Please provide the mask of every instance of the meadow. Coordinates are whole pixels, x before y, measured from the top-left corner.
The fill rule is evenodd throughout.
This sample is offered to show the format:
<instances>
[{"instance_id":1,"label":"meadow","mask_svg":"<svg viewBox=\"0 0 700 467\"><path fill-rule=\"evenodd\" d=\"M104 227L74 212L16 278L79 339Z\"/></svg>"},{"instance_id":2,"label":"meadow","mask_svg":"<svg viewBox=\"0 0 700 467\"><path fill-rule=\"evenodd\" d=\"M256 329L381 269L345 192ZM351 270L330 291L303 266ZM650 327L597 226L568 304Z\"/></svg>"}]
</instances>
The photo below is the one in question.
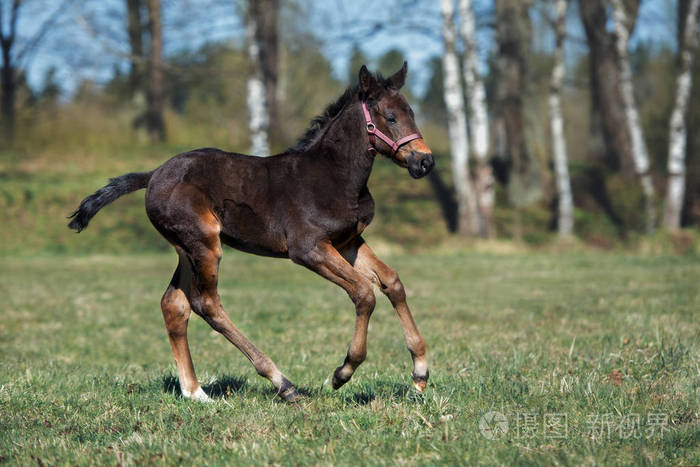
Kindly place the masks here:
<instances>
[{"instance_id":1,"label":"meadow","mask_svg":"<svg viewBox=\"0 0 700 467\"><path fill-rule=\"evenodd\" d=\"M509 148L491 147L495 172L494 239L464 239L454 233L456 213L440 57L425 64L426 94L408 96L417 109L420 130L436 156L436 169L419 181L380 156L368 185L376 201L376 217L364 236L380 257L400 272L416 321L427 342L431 377L424 394L411 385L411 361L394 311L380 292L369 329L368 359L339 392L330 388L330 374L344 359L354 324L354 308L343 290L286 260L266 259L225 250L218 289L230 318L297 386L304 397L296 404L283 403L239 351L193 314L188 330L198 378L214 402L204 403L182 399L159 304L177 262L171 247L153 229L144 212L144 190L122 198L100 212L81 236L66 229L66 218L82 199L122 173L152 170L177 153L209 145L243 153L250 147L245 85L250 69L245 50L234 43L209 43L178 50L170 35L192 42L178 21L167 20L165 74L167 141L153 143L139 124L146 110L137 76L118 72L126 59L120 53L113 74L81 82L72 96L61 95L61 70L49 69L42 89L28 89L20 60L15 138L0 138L0 464L21 465L617 465L700 465L700 247L698 182L698 86L689 98L686 229L645 235L644 195L623 150L600 146L598 123L589 113L596 90L588 87L592 53L579 55L562 90L574 209L575 236L558 241L555 219L555 182L549 145L550 47L535 39L522 85L524 129L537 201L521 196L509 178ZM333 21L313 28L302 5L292 1L280 47L277 129L271 134L273 153L291 145L313 117L346 86L323 54ZM677 70L676 49L658 38L635 46L633 61L639 108L659 197L665 192L668 125ZM502 88L512 74L498 71L507 56L493 55L486 81L493 124L490 141L505 141ZM52 55L66 51L75 77L91 75L81 68L116 59L110 50L93 57L102 39L90 37L91 47L67 47L58 34L50 39ZM117 29L129 22L98 2L77 2L69 17L94 20L91 7ZM371 61L393 73L404 60L403 52L396 48ZM638 30L644 30L645 16L674 25L676 17L641 13ZM365 59L361 46L353 48L350 68L356 70ZM483 17L480 28L499 24L498 18ZM197 26L203 20L187 13L187 23ZM114 32L110 26L94 28L100 35ZM534 33L551 35L549 28L535 27ZM430 26L429 16L416 22Z\"/></svg>"},{"instance_id":2,"label":"meadow","mask_svg":"<svg viewBox=\"0 0 700 467\"><path fill-rule=\"evenodd\" d=\"M345 387L333 392L326 380L344 356L352 331L354 310L343 291L290 262L259 258L226 250L219 289L230 318L303 390L304 398L293 406L279 401L269 383L258 376L243 355L194 315L189 324L190 343L199 378L215 402L206 404L181 399L158 302L177 260L172 253L73 256L65 254L4 254L0 269L3 315L0 324L0 464L294 464L375 465L416 464L700 464L700 334L698 324L700 264L695 256L645 256L622 253L570 252L556 255L533 252L394 253L383 256L401 273L416 320L428 343L431 378L425 394L415 393L410 381L410 358L391 306L381 294L369 328L368 358Z\"/></svg>"},{"instance_id":3,"label":"meadow","mask_svg":"<svg viewBox=\"0 0 700 467\"><path fill-rule=\"evenodd\" d=\"M124 142L117 131L78 127L55 134L81 136L80 140L41 140L41 126L21 140L29 146L0 151L0 292L4 298L0 326L0 464L370 464L466 464L700 464L700 333L697 324L700 305L700 239L693 230L676 237L660 235L619 246L598 218L577 210L578 241L565 248L550 241L555 234L543 231L551 214L545 209L522 213L523 246L502 239L511 237L512 210L497 209L500 239L482 248L451 236L429 180L415 181L387 160L378 159L369 185L377 202L377 214L365 237L379 255L400 272L417 322L428 343L431 378L425 394L415 393L410 380L411 364L394 311L380 292L369 330L368 358L348 384L335 392L326 381L345 355L355 319L352 304L342 290L286 260L263 259L225 249L219 288L225 308L235 322L305 394L298 405L281 403L267 381L259 377L241 353L194 315L190 323L190 342L198 376L215 403L203 404L182 399L158 302L174 270L176 257L144 216L143 191L124 197L98 214L84 233L76 235L67 230L65 216L111 176L156 167L174 153L205 144L148 145ZM450 180L448 158L437 156L442 180ZM593 225L597 241L592 243L586 232ZM127 128L128 118L108 123ZM227 147L222 140L205 143Z\"/></svg>"}]
</instances>

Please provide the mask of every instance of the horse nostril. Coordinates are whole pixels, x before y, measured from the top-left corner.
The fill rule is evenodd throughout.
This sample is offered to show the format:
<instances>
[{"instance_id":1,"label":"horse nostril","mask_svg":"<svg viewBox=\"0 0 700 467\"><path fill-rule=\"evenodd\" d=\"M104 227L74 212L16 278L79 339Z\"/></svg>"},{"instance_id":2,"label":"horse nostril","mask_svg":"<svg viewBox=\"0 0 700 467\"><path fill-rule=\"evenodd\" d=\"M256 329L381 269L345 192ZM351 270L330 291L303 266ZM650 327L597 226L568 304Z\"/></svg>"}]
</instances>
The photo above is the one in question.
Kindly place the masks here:
<instances>
[{"instance_id":1,"label":"horse nostril","mask_svg":"<svg viewBox=\"0 0 700 467\"><path fill-rule=\"evenodd\" d=\"M425 156L421 161L420 165L424 172L427 172L433 167L434 163L433 158L429 156Z\"/></svg>"},{"instance_id":2,"label":"horse nostril","mask_svg":"<svg viewBox=\"0 0 700 467\"><path fill-rule=\"evenodd\" d=\"M410 156L406 160L406 164L409 170L409 173L415 178L420 178L428 174L434 166L434 162L432 154L415 151L411 151Z\"/></svg>"}]
</instances>

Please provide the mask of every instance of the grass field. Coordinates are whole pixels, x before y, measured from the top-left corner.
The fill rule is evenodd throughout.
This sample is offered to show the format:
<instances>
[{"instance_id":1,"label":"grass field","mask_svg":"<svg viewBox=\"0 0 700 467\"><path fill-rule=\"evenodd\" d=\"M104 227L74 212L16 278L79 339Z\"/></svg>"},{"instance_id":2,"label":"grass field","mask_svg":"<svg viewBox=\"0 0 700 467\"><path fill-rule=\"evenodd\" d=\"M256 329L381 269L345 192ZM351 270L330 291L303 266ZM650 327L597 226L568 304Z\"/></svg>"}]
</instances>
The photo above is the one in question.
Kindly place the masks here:
<instances>
[{"instance_id":1,"label":"grass field","mask_svg":"<svg viewBox=\"0 0 700 467\"><path fill-rule=\"evenodd\" d=\"M411 361L389 302L379 296L369 333L368 358L348 384L336 392L323 383L343 358L352 332L354 312L343 291L289 262L224 252L220 293L231 318L306 394L301 404L285 405L237 350L196 316L190 322L190 340L198 375L215 402L207 405L180 398L173 362L158 304L175 264L175 254L119 256L5 256L0 267L0 288L4 301L0 326L0 463L23 464L215 464L219 463L334 464L528 463L589 464L700 464L700 362L699 293L700 262L694 257L567 253L559 256L531 253L394 256L386 259L400 271L418 324L428 342L431 379L425 395L415 393L410 384Z\"/></svg>"}]
</instances>

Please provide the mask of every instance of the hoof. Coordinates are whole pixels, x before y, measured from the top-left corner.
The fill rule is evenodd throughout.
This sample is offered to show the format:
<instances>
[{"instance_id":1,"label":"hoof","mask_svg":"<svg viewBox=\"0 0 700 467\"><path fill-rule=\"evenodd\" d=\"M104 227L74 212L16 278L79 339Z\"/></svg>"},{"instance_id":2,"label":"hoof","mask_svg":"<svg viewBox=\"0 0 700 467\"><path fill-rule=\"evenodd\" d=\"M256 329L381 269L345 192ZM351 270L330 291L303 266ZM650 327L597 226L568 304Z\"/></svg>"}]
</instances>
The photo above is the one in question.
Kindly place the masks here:
<instances>
[{"instance_id":1,"label":"hoof","mask_svg":"<svg viewBox=\"0 0 700 467\"><path fill-rule=\"evenodd\" d=\"M426 372L427 373L423 376L418 376L414 374L412 375L413 377L413 385L416 390L422 394L425 390L429 376L430 375Z\"/></svg>"},{"instance_id":2,"label":"hoof","mask_svg":"<svg viewBox=\"0 0 700 467\"><path fill-rule=\"evenodd\" d=\"M279 395L285 402L292 403L297 402L301 397L297 391L294 387L290 387L285 390L279 393Z\"/></svg>"},{"instance_id":3,"label":"hoof","mask_svg":"<svg viewBox=\"0 0 700 467\"><path fill-rule=\"evenodd\" d=\"M346 382L347 383L352 375L347 377L343 377L342 372L343 366L337 368L334 372L332 380L332 386L334 390L336 390L343 386Z\"/></svg>"},{"instance_id":4,"label":"hoof","mask_svg":"<svg viewBox=\"0 0 700 467\"><path fill-rule=\"evenodd\" d=\"M298 401L300 398L300 396L293 384L285 377L283 377L283 381L281 386L279 389L278 394L285 402L292 403Z\"/></svg>"},{"instance_id":5,"label":"hoof","mask_svg":"<svg viewBox=\"0 0 700 467\"><path fill-rule=\"evenodd\" d=\"M201 402L212 402L212 399L203 391L201 387L198 387L192 394L188 391L182 391L183 397L188 399L195 400Z\"/></svg>"}]
</instances>

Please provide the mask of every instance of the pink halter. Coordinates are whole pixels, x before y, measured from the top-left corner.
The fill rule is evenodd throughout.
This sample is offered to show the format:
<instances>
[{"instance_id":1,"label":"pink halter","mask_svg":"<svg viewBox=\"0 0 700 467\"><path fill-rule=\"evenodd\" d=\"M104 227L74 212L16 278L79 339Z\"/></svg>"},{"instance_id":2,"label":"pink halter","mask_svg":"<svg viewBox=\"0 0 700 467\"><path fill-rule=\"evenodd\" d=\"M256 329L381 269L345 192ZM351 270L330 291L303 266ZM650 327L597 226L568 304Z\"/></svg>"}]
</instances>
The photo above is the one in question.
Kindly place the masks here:
<instances>
[{"instance_id":1,"label":"pink halter","mask_svg":"<svg viewBox=\"0 0 700 467\"><path fill-rule=\"evenodd\" d=\"M408 142L423 137L418 133L414 133L407 136L403 137L396 141L394 141L378 129L373 122L365 100L362 100L362 107L366 123L370 141L370 147L367 149L371 152L377 152L375 146L375 136L379 137L379 138L392 148L392 155L395 154L400 147Z\"/></svg>"}]
</instances>

